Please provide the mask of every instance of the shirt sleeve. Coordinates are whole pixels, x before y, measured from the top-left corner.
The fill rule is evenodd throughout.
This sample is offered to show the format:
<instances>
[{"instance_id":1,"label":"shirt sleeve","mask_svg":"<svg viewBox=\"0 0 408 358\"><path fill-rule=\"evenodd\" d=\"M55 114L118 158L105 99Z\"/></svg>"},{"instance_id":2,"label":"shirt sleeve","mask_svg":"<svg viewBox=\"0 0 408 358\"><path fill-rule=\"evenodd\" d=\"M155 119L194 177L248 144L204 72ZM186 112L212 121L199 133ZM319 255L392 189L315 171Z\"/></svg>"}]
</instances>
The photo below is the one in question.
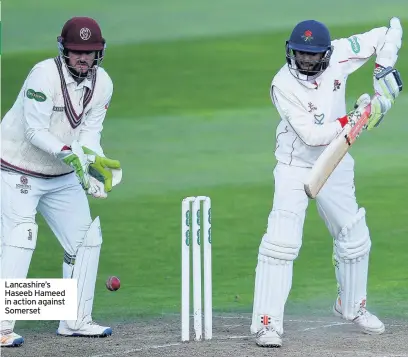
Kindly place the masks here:
<instances>
[{"instance_id":1,"label":"shirt sleeve","mask_svg":"<svg viewBox=\"0 0 408 358\"><path fill-rule=\"evenodd\" d=\"M379 28L376 28L364 33L352 35L348 38L344 38L332 41L336 55L336 59L342 68L342 72L346 75L351 74L362 66L374 55L378 54L384 44L387 27L383 27Z\"/></svg>"},{"instance_id":2,"label":"shirt sleeve","mask_svg":"<svg viewBox=\"0 0 408 358\"><path fill-rule=\"evenodd\" d=\"M275 86L272 86L271 91L272 100L282 119L286 120L300 139L308 146L321 146L328 145L342 130L342 125L338 120L331 122L320 124L315 124L313 115L301 106L295 99L291 99Z\"/></svg>"},{"instance_id":3,"label":"shirt sleeve","mask_svg":"<svg viewBox=\"0 0 408 358\"><path fill-rule=\"evenodd\" d=\"M108 77L108 82L103 84L103 91L99 98L96 98L91 110L87 116L81 128L79 138L79 142L84 146L90 149L100 156L104 156L104 153L100 143L101 139L101 135L103 128L103 124L113 93L113 84L110 78Z\"/></svg>"},{"instance_id":4,"label":"shirt sleeve","mask_svg":"<svg viewBox=\"0 0 408 358\"><path fill-rule=\"evenodd\" d=\"M53 93L53 89L52 82L45 68L37 67L31 71L26 80L24 88L23 101L23 119L25 130L25 136L33 145L50 154L56 156L61 150L65 144L55 136L49 132L53 108L54 104L52 99Z\"/></svg>"}]
</instances>

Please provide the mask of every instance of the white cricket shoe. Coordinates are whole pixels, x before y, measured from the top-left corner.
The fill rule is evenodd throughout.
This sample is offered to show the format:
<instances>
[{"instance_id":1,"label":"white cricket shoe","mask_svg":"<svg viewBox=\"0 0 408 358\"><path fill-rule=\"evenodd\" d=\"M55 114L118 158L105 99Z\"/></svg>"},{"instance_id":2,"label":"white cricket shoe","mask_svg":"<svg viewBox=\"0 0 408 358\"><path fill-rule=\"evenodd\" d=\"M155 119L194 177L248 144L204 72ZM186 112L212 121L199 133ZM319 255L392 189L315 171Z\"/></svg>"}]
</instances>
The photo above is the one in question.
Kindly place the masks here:
<instances>
[{"instance_id":1,"label":"white cricket shoe","mask_svg":"<svg viewBox=\"0 0 408 358\"><path fill-rule=\"evenodd\" d=\"M266 326L257 332L255 341L258 346L263 347L278 348L282 346L282 339L281 335L272 327L270 326Z\"/></svg>"},{"instance_id":2,"label":"white cricket shoe","mask_svg":"<svg viewBox=\"0 0 408 358\"><path fill-rule=\"evenodd\" d=\"M357 315L351 322L355 323L364 333L368 334L377 335L381 334L385 331L385 327L383 323L376 316L372 314L366 309L364 300L357 313ZM337 299L335 304L333 306L333 311L335 315L344 319L342 313L341 304L341 300Z\"/></svg>"},{"instance_id":3,"label":"white cricket shoe","mask_svg":"<svg viewBox=\"0 0 408 358\"><path fill-rule=\"evenodd\" d=\"M77 330L74 330L68 327L66 321L60 321L59 327L57 331L57 335L65 336L78 337L106 337L112 335L112 328L108 327L101 326L96 323L92 321L85 323L82 327Z\"/></svg>"},{"instance_id":4,"label":"white cricket shoe","mask_svg":"<svg viewBox=\"0 0 408 358\"><path fill-rule=\"evenodd\" d=\"M23 337L17 334L10 330L5 330L0 333L0 337L1 347L16 347L21 346L24 342L24 341Z\"/></svg>"}]
</instances>

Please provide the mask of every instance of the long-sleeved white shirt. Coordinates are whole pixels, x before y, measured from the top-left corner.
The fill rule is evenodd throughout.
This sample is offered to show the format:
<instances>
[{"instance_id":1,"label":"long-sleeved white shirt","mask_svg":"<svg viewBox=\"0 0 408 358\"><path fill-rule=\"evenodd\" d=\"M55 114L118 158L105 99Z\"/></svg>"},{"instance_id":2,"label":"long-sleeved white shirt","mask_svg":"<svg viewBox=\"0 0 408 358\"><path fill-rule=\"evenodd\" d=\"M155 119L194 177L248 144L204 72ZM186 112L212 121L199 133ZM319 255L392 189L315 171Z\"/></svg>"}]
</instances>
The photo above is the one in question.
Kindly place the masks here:
<instances>
[{"instance_id":1,"label":"long-sleeved white shirt","mask_svg":"<svg viewBox=\"0 0 408 358\"><path fill-rule=\"evenodd\" d=\"M337 119L346 115L346 103L345 98L347 77L368 61L373 55L377 55L377 63L384 66L393 66L397 58L398 46L385 46L387 27L373 29L368 32L332 41L333 51L328 68L313 81L303 81L296 78L290 73L288 66L284 65L274 78L271 85L270 93L272 101L279 113L281 119L276 132L276 147L275 154L278 161L290 165L304 167L311 167L325 148L342 130L342 126ZM386 48L387 52L380 52Z\"/></svg>"},{"instance_id":2,"label":"long-sleeved white shirt","mask_svg":"<svg viewBox=\"0 0 408 358\"><path fill-rule=\"evenodd\" d=\"M79 85L69 73L63 59L60 63L61 75L54 59L48 59L35 65L25 81L14 105L7 113L1 123L1 166L3 170L9 170L28 175L39 177L50 178L72 172L72 168L57 159L57 155L65 145L69 146L75 139L98 154L104 156L100 143L101 134L106 113L113 91L112 80L103 68L98 67L95 81L86 78ZM85 103L87 93L93 96ZM67 93L72 106L68 105Z\"/></svg>"}]
</instances>

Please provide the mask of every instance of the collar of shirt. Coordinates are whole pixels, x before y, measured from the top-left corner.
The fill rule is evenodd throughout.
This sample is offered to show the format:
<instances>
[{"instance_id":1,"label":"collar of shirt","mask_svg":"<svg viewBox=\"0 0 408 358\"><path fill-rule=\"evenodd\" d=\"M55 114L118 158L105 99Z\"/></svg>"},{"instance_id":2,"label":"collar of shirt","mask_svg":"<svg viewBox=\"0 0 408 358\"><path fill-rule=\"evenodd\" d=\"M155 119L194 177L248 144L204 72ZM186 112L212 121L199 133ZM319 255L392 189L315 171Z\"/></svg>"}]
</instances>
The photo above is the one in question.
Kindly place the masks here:
<instances>
[{"instance_id":1,"label":"collar of shirt","mask_svg":"<svg viewBox=\"0 0 408 358\"><path fill-rule=\"evenodd\" d=\"M62 59L63 64L62 68L65 81L67 86L73 84L77 85L76 86L76 89L82 89L84 86L90 88L88 89L92 89L92 81L91 81L87 78L84 79L81 83L77 84L77 83L73 77L68 71L67 67L65 64L65 59Z\"/></svg>"},{"instance_id":2,"label":"collar of shirt","mask_svg":"<svg viewBox=\"0 0 408 358\"><path fill-rule=\"evenodd\" d=\"M317 89L319 88L322 81L322 74L315 79L308 81L298 81L300 82L306 87L312 89Z\"/></svg>"}]
</instances>

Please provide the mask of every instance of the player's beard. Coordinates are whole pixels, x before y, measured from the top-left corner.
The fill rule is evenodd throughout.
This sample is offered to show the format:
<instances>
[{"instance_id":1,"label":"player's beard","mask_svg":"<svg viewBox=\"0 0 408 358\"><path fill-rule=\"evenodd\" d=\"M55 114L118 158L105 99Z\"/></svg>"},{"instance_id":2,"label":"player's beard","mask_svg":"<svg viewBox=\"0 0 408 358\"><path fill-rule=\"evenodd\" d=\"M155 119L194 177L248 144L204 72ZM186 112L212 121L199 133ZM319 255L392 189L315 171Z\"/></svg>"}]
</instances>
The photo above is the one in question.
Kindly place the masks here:
<instances>
[{"instance_id":1,"label":"player's beard","mask_svg":"<svg viewBox=\"0 0 408 358\"><path fill-rule=\"evenodd\" d=\"M83 81L83 80L87 78L91 75L93 67L89 66L89 64L85 61L77 61L77 62L74 66L70 66L67 64L68 69L72 76L78 84L79 83ZM78 70L77 68L79 64L83 64L88 69L84 72L79 68Z\"/></svg>"},{"instance_id":2,"label":"player's beard","mask_svg":"<svg viewBox=\"0 0 408 358\"><path fill-rule=\"evenodd\" d=\"M77 61L77 63L72 68L72 70L74 70L77 76L81 78L86 78L91 68L87 62L85 61Z\"/></svg>"},{"instance_id":3,"label":"player's beard","mask_svg":"<svg viewBox=\"0 0 408 358\"><path fill-rule=\"evenodd\" d=\"M298 61L296 59L296 62L295 62L299 73L303 75L309 76L313 76L320 72L321 70L321 63L320 61L314 64L310 62L306 61Z\"/></svg>"}]
</instances>

